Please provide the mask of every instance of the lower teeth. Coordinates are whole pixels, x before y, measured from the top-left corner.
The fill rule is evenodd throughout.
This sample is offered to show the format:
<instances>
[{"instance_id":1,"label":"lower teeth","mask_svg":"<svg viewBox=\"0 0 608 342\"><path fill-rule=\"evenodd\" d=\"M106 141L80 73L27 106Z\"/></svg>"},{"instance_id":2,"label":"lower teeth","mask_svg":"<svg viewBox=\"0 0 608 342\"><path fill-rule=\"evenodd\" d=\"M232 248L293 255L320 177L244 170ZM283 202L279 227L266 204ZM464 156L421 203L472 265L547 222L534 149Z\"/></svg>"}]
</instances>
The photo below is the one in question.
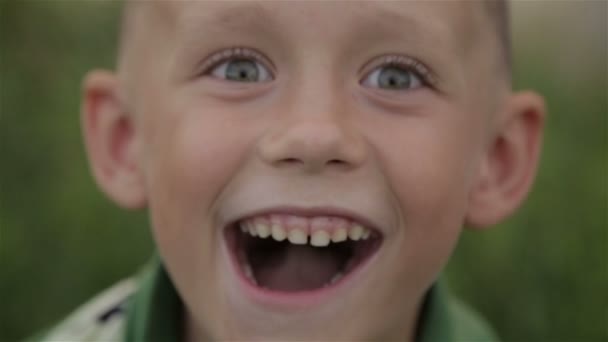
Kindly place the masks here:
<instances>
[{"instance_id":1,"label":"lower teeth","mask_svg":"<svg viewBox=\"0 0 608 342\"><path fill-rule=\"evenodd\" d=\"M251 280L253 284L258 285L256 280L253 274L253 272L249 263L244 263L243 262L242 267L247 278Z\"/></svg>"}]
</instances>

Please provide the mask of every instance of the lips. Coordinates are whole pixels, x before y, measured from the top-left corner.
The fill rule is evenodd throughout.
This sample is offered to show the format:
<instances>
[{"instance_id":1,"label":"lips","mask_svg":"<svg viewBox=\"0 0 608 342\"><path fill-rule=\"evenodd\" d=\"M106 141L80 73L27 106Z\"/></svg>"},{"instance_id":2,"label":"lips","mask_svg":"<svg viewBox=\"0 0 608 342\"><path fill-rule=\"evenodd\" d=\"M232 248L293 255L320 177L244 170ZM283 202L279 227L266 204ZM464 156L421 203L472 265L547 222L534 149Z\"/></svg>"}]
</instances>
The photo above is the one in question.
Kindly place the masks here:
<instances>
[{"instance_id":1,"label":"lips","mask_svg":"<svg viewBox=\"0 0 608 342\"><path fill-rule=\"evenodd\" d=\"M304 216L277 212L267 212L238 220L224 230L229 253L244 285L259 296L280 298L288 300L304 296L321 296L327 292L337 290L343 285L375 254L382 242L382 233L367 223L347 217L325 213L306 212Z\"/></svg>"}]
</instances>

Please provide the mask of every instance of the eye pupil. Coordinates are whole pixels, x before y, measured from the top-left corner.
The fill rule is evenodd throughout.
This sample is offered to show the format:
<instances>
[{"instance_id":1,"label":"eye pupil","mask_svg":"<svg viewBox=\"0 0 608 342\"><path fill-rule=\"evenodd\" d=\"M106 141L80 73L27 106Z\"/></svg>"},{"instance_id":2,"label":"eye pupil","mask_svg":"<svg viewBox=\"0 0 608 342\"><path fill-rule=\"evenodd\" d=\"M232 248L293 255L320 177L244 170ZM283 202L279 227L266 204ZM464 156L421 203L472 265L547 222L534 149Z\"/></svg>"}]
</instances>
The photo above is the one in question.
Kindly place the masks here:
<instances>
[{"instance_id":1,"label":"eye pupil","mask_svg":"<svg viewBox=\"0 0 608 342\"><path fill-rule=\"evenodd\" d=\"M378 83L379 87L383 88L396 89L405 89L409 88L412 81L410 72L397 67L385 67L380 73L378 77Z\"/></svg>"},{"instance_id":2,"label":"eye pupil","mask_svg":"<svg viewBox=\"0 0 608 342\"><path fill-rule=\"evenodd\" d=\"M234 81L247 82L254 82L258 81L259 76L259 72L258 67L254 61L246 59L236 59L228 63L225 74L226 79Z\"/></svg>"}]
</instances>

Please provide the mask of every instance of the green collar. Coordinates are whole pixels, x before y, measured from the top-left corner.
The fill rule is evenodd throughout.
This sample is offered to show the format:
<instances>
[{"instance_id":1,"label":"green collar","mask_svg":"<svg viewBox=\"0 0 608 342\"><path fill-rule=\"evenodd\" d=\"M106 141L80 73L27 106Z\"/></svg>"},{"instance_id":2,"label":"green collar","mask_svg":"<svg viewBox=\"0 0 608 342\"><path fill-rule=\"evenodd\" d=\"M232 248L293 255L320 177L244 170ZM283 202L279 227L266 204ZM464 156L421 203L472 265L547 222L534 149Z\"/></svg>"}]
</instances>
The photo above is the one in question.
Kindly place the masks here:
<instances>
[{"instance_id":1,"label":"green collar","mask_svg":"<svg viewBox=\"0 0 608 342\"><path fill-rule=\"evenodd\" d=\"M447 303L448 301L446 289L443 283L437 283L430 288L426 295L417 325L416 332L416 341L426 342L435 341L448 341L452 340L449 313Z\"/></svg>"},{"instance_id":2,"label":"green collar","mask_svg":"<svg viewBox=\"0 0 608 342\"><path fill-rule=\"evenodd\" d=\"M167 341L174 342L182 341L182 335L183 309L181 301L158 256L155 256L143 272L139 289L130 303L126 325L125 340L131 342Z\"/></svg>"},{"instance_id":3,"label":"green collar","mask_svg":"<svg viewBox=\"0 0 608 342\"><path fill-rule=\"evenodd\" d=\"M150 266L143 275L140 288L131 301L128 313L126 328L126 341L146 342L151 341L182 341L182 335L183 309L181 301L159 258L155 257ZM484 322L462 305L454 302L450 298L445 285L438 283L431 288L427 294L418 324L416 341L424 342L439 341L452 341L465 339L480 338L485 341L494 341L495 337L487 328Z\"/></svg>"}]
</instances>

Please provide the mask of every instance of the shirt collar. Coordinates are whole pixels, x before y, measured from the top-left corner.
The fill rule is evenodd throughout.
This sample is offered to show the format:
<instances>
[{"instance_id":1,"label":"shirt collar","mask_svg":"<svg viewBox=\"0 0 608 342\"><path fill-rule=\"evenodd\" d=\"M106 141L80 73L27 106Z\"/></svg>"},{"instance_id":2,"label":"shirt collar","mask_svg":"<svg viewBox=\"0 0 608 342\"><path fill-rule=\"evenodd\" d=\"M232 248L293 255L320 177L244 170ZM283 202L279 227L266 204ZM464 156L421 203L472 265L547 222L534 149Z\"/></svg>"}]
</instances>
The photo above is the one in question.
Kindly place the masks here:
<instances>
[{"instance_id":1,"label":"shirt collar","mask_svg":"<svg viewBox=\"0 0 608 342\"><path fill-rule=\"evenodd\" d=\"M182 341L183 305L159 257L155 256L142 273L139 288L129 305L125 336L125 341Z\"/></svg>"}]
</instances>

